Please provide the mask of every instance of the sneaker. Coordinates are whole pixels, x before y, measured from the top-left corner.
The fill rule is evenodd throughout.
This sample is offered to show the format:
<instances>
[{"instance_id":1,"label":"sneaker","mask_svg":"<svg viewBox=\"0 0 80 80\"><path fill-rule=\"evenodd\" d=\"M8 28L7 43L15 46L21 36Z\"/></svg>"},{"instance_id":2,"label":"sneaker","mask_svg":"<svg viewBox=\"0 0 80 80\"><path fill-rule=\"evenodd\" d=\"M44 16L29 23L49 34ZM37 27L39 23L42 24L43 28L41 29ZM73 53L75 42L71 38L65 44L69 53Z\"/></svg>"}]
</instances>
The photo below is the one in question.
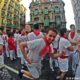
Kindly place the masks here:
<instances>
[{"instance_id":1,"label":"sneaker","mask_svg":"<svg viewBox=\"0 0 80 80\"><path fill-rule=\"evenodd\" d=\"M23 76L23 74L20 70L18 75L21 79Z\"/></svg>"}]
</instances>

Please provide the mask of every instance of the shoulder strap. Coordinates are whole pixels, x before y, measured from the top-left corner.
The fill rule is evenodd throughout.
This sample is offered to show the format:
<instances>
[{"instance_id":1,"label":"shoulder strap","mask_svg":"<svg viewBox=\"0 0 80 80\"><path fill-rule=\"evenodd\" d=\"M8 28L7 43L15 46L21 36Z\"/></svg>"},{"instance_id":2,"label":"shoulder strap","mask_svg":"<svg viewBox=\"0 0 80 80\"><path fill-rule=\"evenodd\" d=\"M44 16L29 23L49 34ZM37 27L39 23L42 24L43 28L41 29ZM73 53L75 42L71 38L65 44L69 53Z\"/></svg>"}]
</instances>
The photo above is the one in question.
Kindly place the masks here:
<instances>
[{"instance_id":1,"label":"shoulder strap","mask_svg":"<svg viewBox=\"0 0 80 80\"><path fill-rule=\"evenodd\" d=\"M58 40L58 44L57 51L59 48L60 37Z\"/></svg>"}]
</instances>

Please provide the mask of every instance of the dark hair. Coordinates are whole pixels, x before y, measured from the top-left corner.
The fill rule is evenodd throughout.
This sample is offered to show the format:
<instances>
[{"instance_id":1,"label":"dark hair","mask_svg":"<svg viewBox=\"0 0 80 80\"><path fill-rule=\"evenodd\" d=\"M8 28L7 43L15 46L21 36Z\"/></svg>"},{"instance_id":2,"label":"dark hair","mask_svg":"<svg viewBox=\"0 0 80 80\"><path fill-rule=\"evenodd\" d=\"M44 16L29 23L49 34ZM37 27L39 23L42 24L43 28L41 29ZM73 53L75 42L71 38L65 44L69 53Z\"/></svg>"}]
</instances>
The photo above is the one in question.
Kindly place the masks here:
<instances>
[{"instance_id":1,"label":"dark hair","mask_svg":"<svg viewBox=\"0 0 80 80\"><path fill-rule=\"evenodd\" d=\"M64 36L64 32L65 34L67 30L66 28L61 28L60 31L60 35L63 36Z\"/></svg>"},{"instance_id":2,"label":"dark hair","mask_svg":"<svg viewBox=\"0 0 80 80\"><path fill-rule=\"evenodd\" d=\"M75 25L73 23L72 25L71 23L70 28L74 27L75 29Z\"/></svg>"},{"instance_id":3,"label":"dark hair","mask_svg":"<svg viewBox=\"0 0 80 80\"><path fill-rule=\"evenodd\" d=\"M13 38L14 34L13 32L12 32L8 32L8 37L12 36Z\"/></svg>"},{"instance_id":4,"label":"dark hair","mask_svg":"<svg viewBox=\"0 0 80 80\"><path fill-rule=\"evenodd\" d=\"M57 30L54 28L47 28L45 31L45 33L49 33L47 32L52 31L56 33L57 35Z\"/></svg>"},{"instance_id":5,"label":"dark hair","mask_svg":"<svg viewBox=\"0 0 80 80\"><path fill-rule=\"evenodd\" d=\"M34 23L33 26L34 29L39 29L39 23Z\"/></svg>"}]
</instances>

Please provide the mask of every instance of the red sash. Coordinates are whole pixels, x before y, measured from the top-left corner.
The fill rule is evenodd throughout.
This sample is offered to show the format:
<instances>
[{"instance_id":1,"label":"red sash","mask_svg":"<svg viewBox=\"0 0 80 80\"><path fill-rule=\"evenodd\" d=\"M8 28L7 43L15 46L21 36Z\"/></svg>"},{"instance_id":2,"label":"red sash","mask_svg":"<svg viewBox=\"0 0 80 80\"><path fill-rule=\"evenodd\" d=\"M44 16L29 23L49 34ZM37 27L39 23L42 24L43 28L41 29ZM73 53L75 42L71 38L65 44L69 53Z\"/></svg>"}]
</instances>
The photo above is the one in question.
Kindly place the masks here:
<instances>
[{"instance_id":1,"label":"red sash","mask_svg":"<svg viewBox=\"0 0 80 80\"><path fill-rule=\"evenodd\" d=\"M60 56L61 59L69 58L67 57L69 56L65 56L63 52Z\"/></svg>"}]
</instances>

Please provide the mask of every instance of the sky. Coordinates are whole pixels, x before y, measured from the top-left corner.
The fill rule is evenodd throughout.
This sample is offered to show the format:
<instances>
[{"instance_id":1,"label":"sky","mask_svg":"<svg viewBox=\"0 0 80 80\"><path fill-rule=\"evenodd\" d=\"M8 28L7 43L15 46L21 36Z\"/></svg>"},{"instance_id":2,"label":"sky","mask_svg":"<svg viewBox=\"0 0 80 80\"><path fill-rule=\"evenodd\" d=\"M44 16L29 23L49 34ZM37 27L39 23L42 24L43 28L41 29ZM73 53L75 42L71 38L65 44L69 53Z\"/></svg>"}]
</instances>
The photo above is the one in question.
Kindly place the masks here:
<instances>
[{"instance_id":1,"label":"sky","mask_svg":"<svg viewBox=\"0 0 80 80\"><path fill-rule=\"evenodd\" d=\"M67 24L66 25L67 29L70 29L69 25L70 27L70 24L75 24L73 11L71 3L71 0L63 0L65 4L64 8L65 10L65 15ZM22 2L21 2L26 8L27 9L26 14L26 22L30 21L30 12L29 8L30 2L33 0L22 0Z\"/></svg>"}]
</instances>

